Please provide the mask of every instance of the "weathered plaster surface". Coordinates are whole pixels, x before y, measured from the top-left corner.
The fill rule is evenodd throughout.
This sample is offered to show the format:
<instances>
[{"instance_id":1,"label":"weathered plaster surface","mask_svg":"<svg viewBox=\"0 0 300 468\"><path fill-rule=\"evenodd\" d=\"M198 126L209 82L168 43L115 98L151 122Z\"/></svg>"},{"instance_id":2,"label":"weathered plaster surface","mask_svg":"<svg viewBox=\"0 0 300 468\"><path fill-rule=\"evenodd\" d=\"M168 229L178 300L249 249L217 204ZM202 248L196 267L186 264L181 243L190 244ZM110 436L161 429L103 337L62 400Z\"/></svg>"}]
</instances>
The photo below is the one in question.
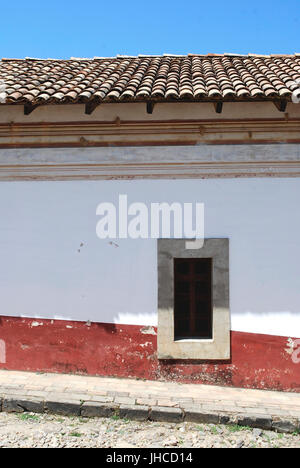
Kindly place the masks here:
<instances>
[{"instance_id":1,"label":"weathered plaster surface","mask_svg":"<svg viewBox=\"0 0 300 468\"><path fill-rule=\"evenodd\" d=\"M156 335L152 333L144 334L144 327L97 323L90 323L42 320L43 326L33 328L31 319L0 317L0 338L6 344L6 363L0 362L0 368L28 371L42 371L149 379L153 380L187 382L203 384L291 391L300 393L300 363L293 362L292 356L285 351L287 338L236 332L231 332L231 345L232 353L230 361L211 362L179 360L157 360L157 352Z\"/></svg>"},{"instance_id":2,"label":"weathered plaster surface","mask_svg":"<svg viewBox=\"0 0 300 468\"><path fill-rule=\"evenodd\" d=\"M0 181L29 180L56 180L139 178L163 179L174 178L205 178L212 177L216 178L257 177L300 177L300 144L272 144L214 145L200 144L193 146L125 147L95 148L42 148L0 149Z\"/></svg>"}]
</instances>

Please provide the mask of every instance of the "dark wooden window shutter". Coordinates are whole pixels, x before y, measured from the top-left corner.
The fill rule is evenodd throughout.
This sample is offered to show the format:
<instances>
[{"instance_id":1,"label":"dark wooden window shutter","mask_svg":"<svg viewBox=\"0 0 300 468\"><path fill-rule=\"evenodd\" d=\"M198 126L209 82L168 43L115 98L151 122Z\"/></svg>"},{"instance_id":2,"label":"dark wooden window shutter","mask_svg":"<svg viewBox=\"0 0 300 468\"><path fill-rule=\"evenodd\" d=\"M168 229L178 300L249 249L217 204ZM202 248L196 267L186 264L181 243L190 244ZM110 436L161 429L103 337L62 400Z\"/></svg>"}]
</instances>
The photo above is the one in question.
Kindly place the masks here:
<instances>
[{"instance_id":1,"label":"dark wooden window shutter","mask_svg":"<svg viewBox=\"0 0 300 468\"><path fill-rule=\"evenodd\" d=\"M183 259L174 259L174 318L175 340L188 338L207 339L211 339L213 334L212 319L212 258Z\"/></svg>"}]
</instances>

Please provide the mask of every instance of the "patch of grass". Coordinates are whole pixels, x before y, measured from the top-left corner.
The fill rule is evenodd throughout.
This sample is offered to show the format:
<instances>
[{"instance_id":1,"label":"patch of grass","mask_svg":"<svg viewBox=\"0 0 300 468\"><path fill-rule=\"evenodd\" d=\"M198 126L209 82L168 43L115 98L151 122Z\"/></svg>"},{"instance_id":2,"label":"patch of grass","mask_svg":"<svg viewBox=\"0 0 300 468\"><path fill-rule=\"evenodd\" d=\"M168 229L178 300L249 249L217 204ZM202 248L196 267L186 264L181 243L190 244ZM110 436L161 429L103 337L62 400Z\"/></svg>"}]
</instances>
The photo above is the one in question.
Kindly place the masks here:
<instances>
[{"instance_id":1,"label":"patch of grass","mask_svg":"<svg viewBox=\"0 0 300 468\"><path fill-rule=\"evenodd\" d=\"M110 418L111 419L114 421L119 421L125 423L123 424L128 424L130 423L130 419L126 418L120 418L119 414L118 413L114 413Z\"/></svg>"},{"instance_id":2,"label":"patch of grass","mask_svg":"<svg viewBox=\"0 0 300 468\"><path fill-rule=\"evenodd\" d=\"M300 429L297 429L296 431L291 434L294 436L299 436L300 434Z\"/></svg>"},{"instance_id":3,"label":"patch of grass","mask_svg":"<svg viewBox=\"0 0 300 468\"><path fill-rule=\"evenodd\" d=\"M56 421L60 423L64 423L65 420L62 418L57 418Z\"/></svg>"},{"instance_id":4,"label":"patch of grass","mask_svg":"<svg viewBox=\"0 0 300 468\"><path fill-rule=\"evenodd\" d=\"M213 425L210 429L210 432L215 435L218 435L219 434L216 427L214 426Z\"/></svg>"},{"instance_id":5,"label":"patch of grass","mask_svg":"<svg viewBox=\"0 0 300 468\"><path fill-rule=\"evenodd\" d=\"M76 438L82 437L83 434L82 434L78 432L71 432L69 435L72 437L78 437Z\"/></svg>"},{"instance_id":6,"label":"patch of grass","mask_svg":"<svg viewBox=\"0 0 300 468\"><path fill-rule=\"evenodd\" d=\"M23 421L33 420L37 421L39 420L39 416L37 415L25 413L18 415L19 419L21 419Z\"/></svg>"},{"instance_id":7,"label":"patch of grass","mask_svg":"<svg viewBox=\"0 0 300 468\"><path fill-rule=\"evenodd\" d=\"M64 416L65 420L70 421L76 421L74 422L78 421L79 417L78 416L74 416L66 415Z\"/></svg>"},{"instance_id":8,"label":"patch of grass","mask_svg":"<svg viewBox=\"0 0 300 468\"><path fill-rule=\"evenodd\" d=\"M196 429L200 431L205 432L206 431L205 427L198 425L200 426L196 426Z\"/></svg>"},{"instance_id":9,"label":"patch of grass","mask_svg":"<svg viewBox=\"0 0 300 468\"><path fill-rule=\"evenodd\" d=\"M115 421L119 421L121 419L117 410L111 417L111 419Z\"/></svg>"},{"instance_id":10,"label":"patch of grass","mask_svg":"<svg viewBox=\"0 0 300 468\"><path fill-rule=\"evenodd\" d=\"M236 424L234 425L228 425L227 427L228 431L234 433L234 432L238 432L242 431L251 430L251 428L247 426L240 426Z\"/></svg>"},{"instance_id":11,"label":"patch of grass","mask_svg":"<svg viewBox=\"0 0 300 468\"><path fill-rule=\"evenodd\" d=\"M84 423L84 424L88 422L88 418L80 417L79 418L79 423Z\"/></svg>"}]
</instances>

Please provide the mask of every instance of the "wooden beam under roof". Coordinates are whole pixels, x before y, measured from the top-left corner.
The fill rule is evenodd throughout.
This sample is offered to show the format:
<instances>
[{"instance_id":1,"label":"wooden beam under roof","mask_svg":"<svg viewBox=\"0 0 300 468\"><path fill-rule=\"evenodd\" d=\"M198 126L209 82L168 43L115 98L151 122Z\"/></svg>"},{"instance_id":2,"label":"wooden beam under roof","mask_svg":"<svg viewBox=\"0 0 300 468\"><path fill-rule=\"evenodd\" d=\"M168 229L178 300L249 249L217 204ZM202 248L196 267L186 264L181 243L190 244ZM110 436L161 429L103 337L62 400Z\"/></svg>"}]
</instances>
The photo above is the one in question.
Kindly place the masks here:
<instances>
[{"instance_id":1,"label":"wooden beam under roof","mask_svg":"<svg viewBox=\"0 0 300 468\"><path fill-rule=\"evenodd\" d=\"M101 103L97 100L94 100L87 103L86 102L85 109L85 114L90 115L94 112L94 111L100 104Z\"/></svg>"},{"instance_id":2,"label":"wooden beam under roof","mask_svg":"<svg viewBox=\"0 0 300 468\"><path fill-rule=\"evenodd\" d=\"M217 113L221 114L223 109L223 102L221 101L217 101L219 102L215 102L214 105L216 113Z\"/></svg>"},{"instance_id":3,"label":"wooden beam under roof","mask_svg":"<svg viewBox=\"0 0 300 468\"><path fill-rule=\"evenodd\" d=\"M37 103L36 105L34 105L30 103L26 103L25 105L24 103L24 115L29 115L38 107Z\"/></svg>"},{"instance_id":4,"label":"wooden beam under roof","mask_svg":"<svg viewBox=\"0 0 300 468\"><path fill-rule=\"evenodd\" d=\"M147 103L147 107L146 105L147 112L148 114L152 114L153 112L154 107L155 103L151 101L150 101L148 102Z\"/></svg>"},{"instance_id":5,"label":"wooden beam under roof","mask_svg":"<svg viewBox=\"0 0 300 468\"><path fill-rule=\"evenodd\" d=\"M281 112L285 112L287 107L287 101L285 100L282 100L278 101L273 101L276 108Z\"/></svg>"}]
</instances>

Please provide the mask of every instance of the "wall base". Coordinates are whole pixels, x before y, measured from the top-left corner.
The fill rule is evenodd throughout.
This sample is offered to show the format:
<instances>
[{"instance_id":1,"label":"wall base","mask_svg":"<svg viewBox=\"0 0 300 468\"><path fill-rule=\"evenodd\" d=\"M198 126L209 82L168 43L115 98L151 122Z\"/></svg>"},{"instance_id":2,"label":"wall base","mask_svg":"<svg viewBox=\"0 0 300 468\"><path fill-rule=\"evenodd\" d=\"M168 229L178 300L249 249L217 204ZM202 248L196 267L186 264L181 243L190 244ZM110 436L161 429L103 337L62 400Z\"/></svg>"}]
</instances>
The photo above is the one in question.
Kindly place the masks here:
<instances>
[{"instance_id":1,"label":"wall base","mask_svg":"<svg viewBox=\"0 0 300 468\"><path fill-rule=\"evenodd\" d=\"M87 324L82 322L0 317L0 369L67 373L109 376L189 383L209 384L226 386L300 392L300 365L292 361L290 339L283 337L237 332L231 332L231 360L218 362L188 361L163 361L157 359L157 337L155 328L130 325L121 325L97 323Z\"/></svg>"}]
</instances>

